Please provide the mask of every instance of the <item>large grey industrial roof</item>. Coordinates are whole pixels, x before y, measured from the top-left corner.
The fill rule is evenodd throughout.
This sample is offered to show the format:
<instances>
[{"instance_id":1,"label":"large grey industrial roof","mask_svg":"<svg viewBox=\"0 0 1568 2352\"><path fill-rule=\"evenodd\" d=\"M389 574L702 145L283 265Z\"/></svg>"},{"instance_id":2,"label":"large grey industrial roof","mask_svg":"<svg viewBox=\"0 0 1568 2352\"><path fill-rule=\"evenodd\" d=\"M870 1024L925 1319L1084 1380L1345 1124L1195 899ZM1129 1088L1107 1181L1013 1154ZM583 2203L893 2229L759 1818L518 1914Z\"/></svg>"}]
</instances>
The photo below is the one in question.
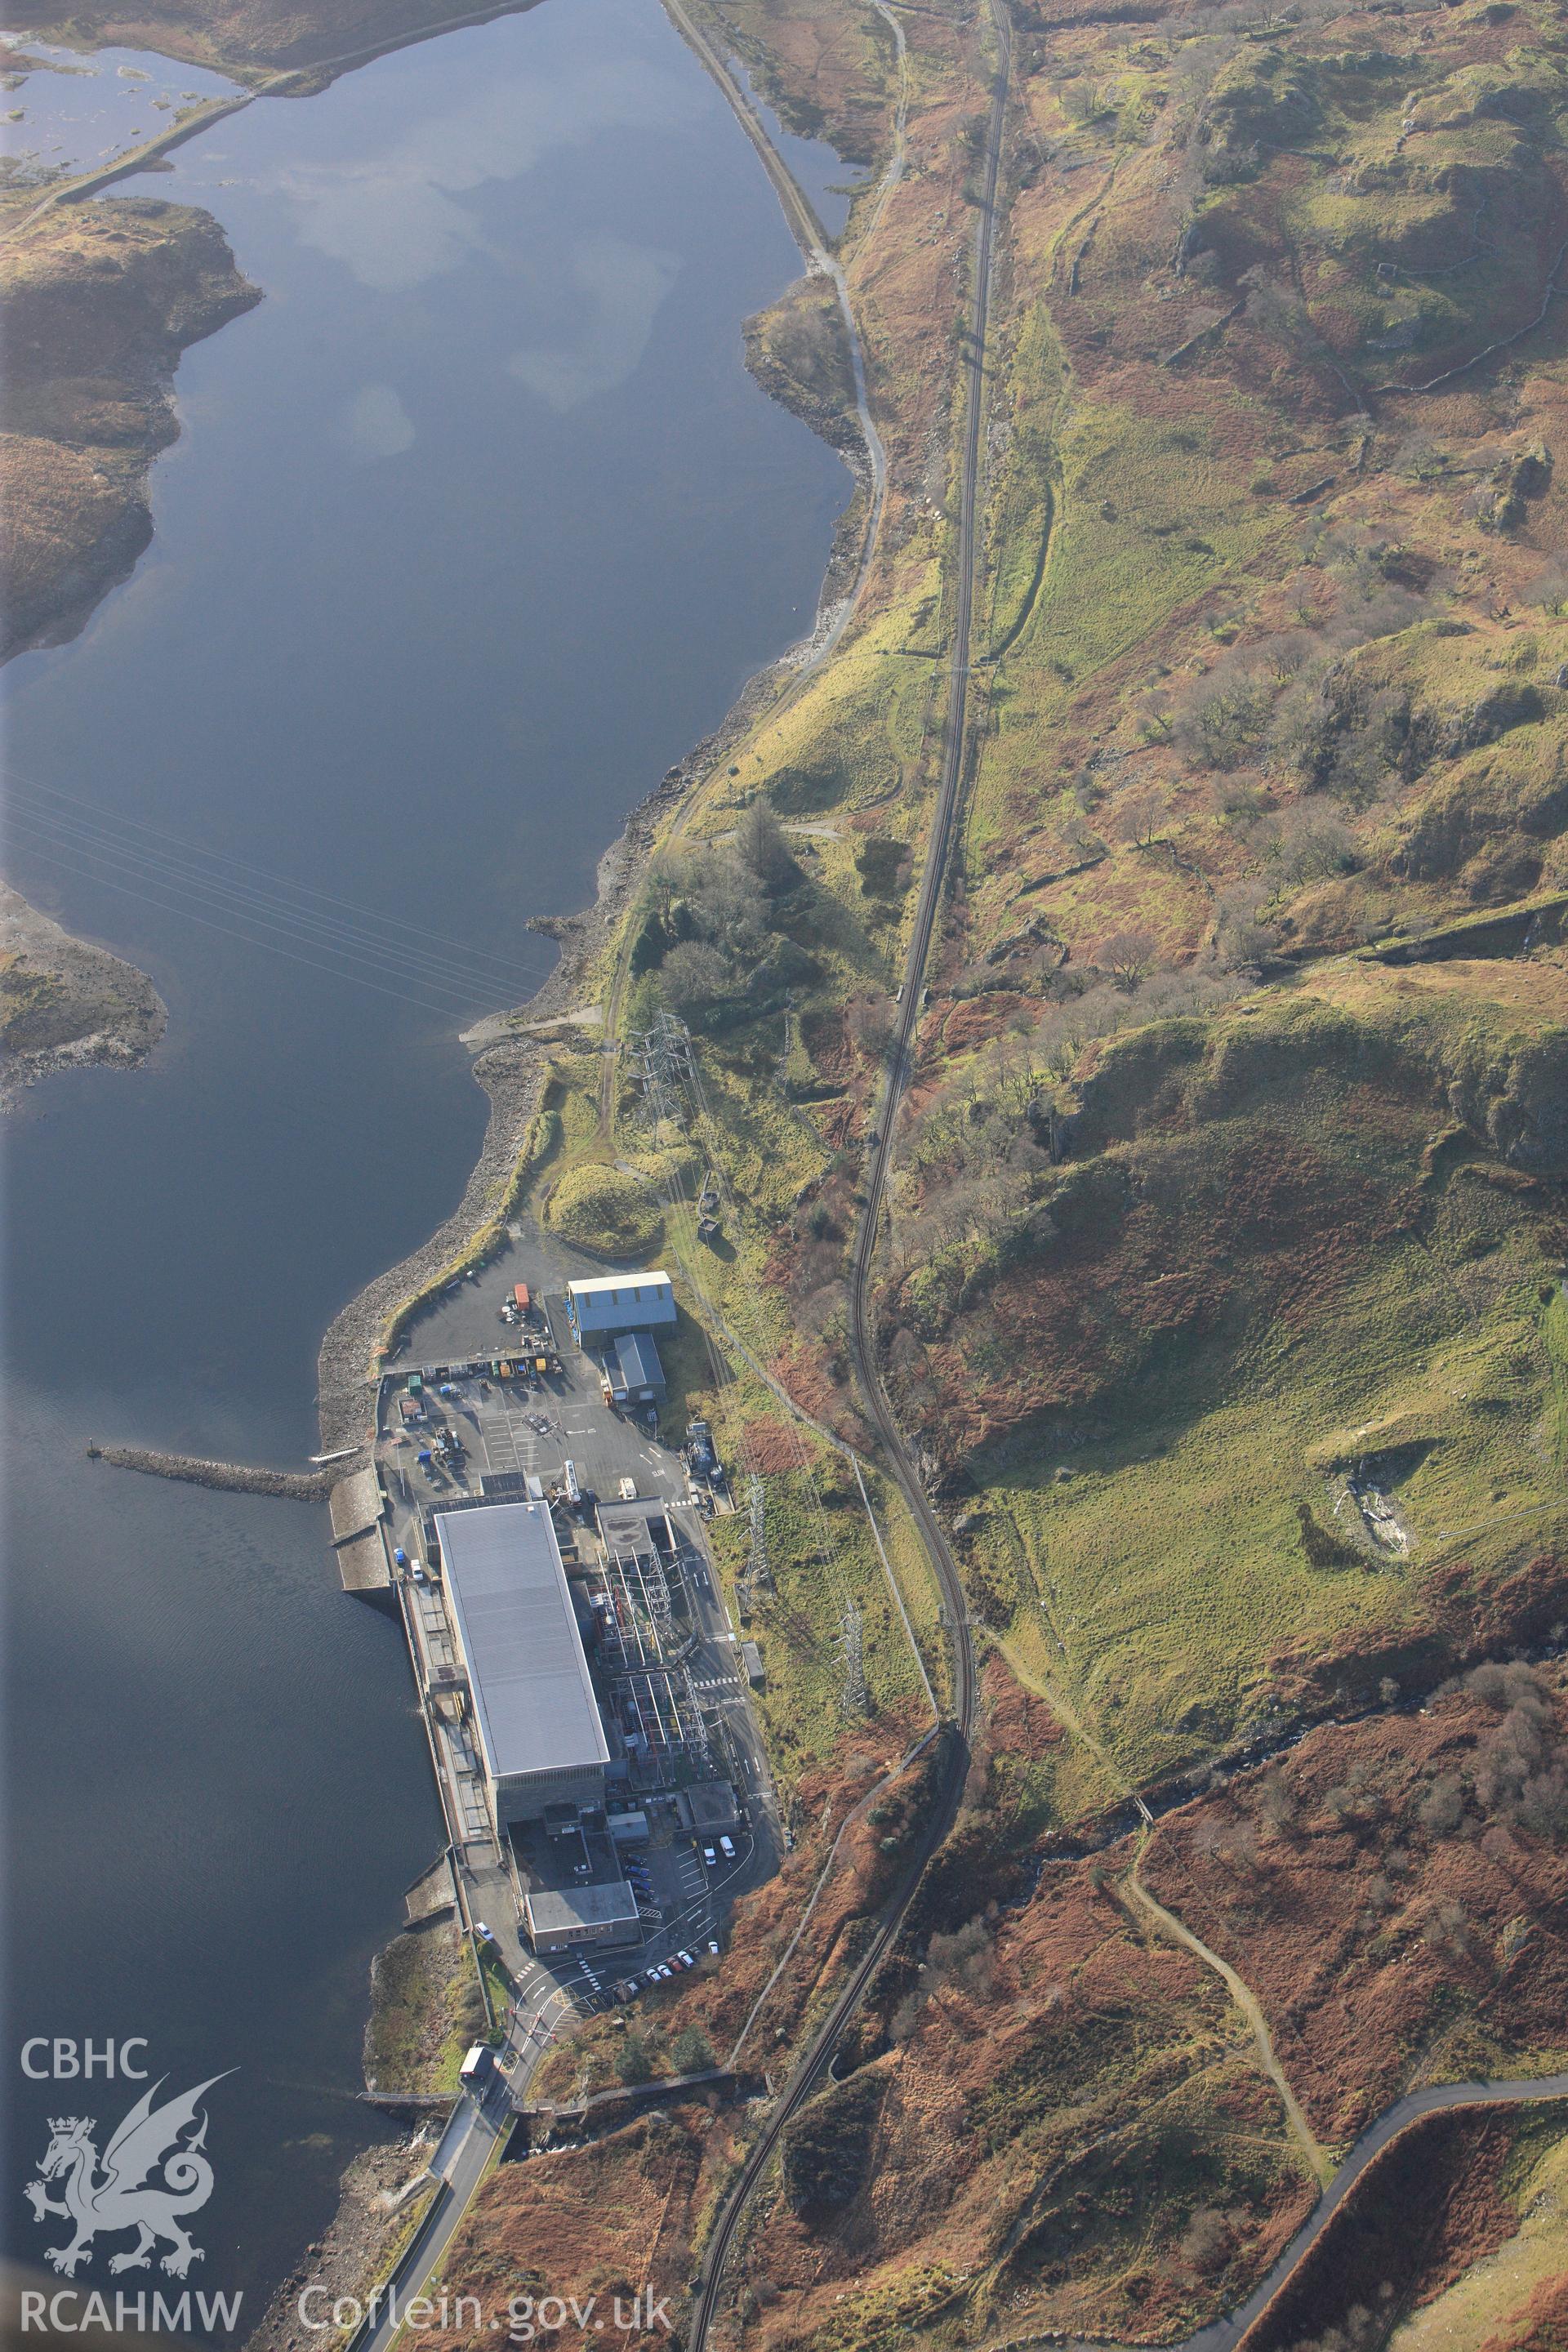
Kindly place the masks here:
<instances>
[{"instance_id":1,"label":"large grey industrial roof","mask_svg":"<svg viewBox=\"0 0 1568 2352\"><path fill-rule=\"evenodd\" d=\"M447 1591L469 1669L474 1706L487 1761L494 1779L605 1762L608 1751L547 1504L514 1503L436 1515Z\"/></svg>"}]
</instances>

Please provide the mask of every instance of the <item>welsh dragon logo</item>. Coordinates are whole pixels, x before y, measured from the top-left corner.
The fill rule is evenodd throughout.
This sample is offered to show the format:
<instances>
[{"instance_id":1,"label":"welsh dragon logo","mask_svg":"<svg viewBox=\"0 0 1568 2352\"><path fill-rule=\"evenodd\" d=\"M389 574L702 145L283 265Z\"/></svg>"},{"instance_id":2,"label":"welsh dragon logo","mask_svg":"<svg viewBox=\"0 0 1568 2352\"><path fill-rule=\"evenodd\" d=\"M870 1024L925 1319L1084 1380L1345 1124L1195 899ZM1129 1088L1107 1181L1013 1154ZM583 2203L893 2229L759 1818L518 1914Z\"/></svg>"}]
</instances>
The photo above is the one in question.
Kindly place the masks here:
<instances>
[{"instance_id":1,"label":"welsh dragon logo","mask_svg":"<svg viewBox=\"0 0 1568 2352\"><path fill-rule=\"evenodd\" d=\"M89 2255L94 2236L136 2230L137 2242L110 2261L111 2273L148 2266L154 2248L163 2241L172 2248L160 2263L165 2273L184 2278L192 2262L205 2258L183 2226L182 2218L201 2209L212 2193L215 2174L204 2149L207 2120L199 2102L222 2074L155 2108L152 2104L165 2077L150 2086L119 2125L100 2158L94 2140L95 2118L51 2118L51 2137L36 2178L23 2189L39 2222L55 2216L72 2222L75 2234L68 2243L46 2250L53 2269L69 2276ZM60 2182L62 2197L51 2199L47 2185ZM194 2136L181 2138L195 2125Z\"/></svg>"}]
</instances>

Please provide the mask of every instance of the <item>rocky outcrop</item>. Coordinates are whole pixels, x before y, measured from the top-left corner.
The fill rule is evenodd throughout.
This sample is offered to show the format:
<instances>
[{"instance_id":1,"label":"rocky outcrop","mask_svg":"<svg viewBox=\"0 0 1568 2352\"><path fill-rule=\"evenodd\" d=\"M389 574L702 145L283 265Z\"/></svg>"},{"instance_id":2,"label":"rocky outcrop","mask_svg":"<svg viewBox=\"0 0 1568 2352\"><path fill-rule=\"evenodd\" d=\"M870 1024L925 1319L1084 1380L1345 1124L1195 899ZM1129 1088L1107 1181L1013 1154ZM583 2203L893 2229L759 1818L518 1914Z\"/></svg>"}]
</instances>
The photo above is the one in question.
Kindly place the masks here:
<instances>
[{"instance_id":1,"label":"rocky outcrop","mask_svg":"<svg viewBox=\"0 0 1568 2352\"><path fill-rule=\"evenodd\" d=\"M861 436L857 418L852 361L837 298L828 278L810 275L794 283L774 304L745 320L744 356L749 372L769 395L842 453L861 451Z\"/></svg>"},{"instance_id":2,"label":"rocky outcrop","mask_svg":"<svg viewBox=\"0 0 1568 2352\"><path fill-rule=\"evenodd\" d=\"M1453 1080L1448 1090L1451 1106L1474 1133L1481 1134L1508 1164L1534 1175L1568 1177L1568 1026L1519 1044L1504 1058Z\"/></svg>"}]
</instances>

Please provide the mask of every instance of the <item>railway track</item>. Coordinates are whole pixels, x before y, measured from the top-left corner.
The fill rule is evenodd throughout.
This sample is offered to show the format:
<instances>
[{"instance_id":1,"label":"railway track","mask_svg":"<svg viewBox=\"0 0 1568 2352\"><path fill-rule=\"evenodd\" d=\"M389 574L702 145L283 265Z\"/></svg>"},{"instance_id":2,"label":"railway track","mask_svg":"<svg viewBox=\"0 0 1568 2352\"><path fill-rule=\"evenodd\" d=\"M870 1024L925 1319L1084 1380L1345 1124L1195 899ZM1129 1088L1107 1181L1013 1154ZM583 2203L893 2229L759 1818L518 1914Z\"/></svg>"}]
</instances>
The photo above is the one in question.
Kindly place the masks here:
<instances>
[{"instance_id":1,"label":"railway track","mask_svg":"<svg viewBox=\"0 0 1568 2352\"><path fill-rule=\"evenodd\" d=\"M851 1356L862 1400L881 1442L886 1467L911 1512L940 1587L952 1646L952 1706L940 1794L920 1844L883 1913L872 1941L804 2052L725 2200L699 2269L691 2312L690 2352L703 2352L719 2305L726 2261L747 2210L792 2118L826 2077L840 2034L897 1937L925 1866L949 1832L965 1781L975 1696L975 1674L963 1589L954 1557L895 1419L877 1364L869 1294L882 1202L891 1162L894 1127L909 1084L922 982L942 899L962 806L967 741L971 646L976 574L985 349L994 264L995 214L1010 68L1010 26L1000 0L988 0L999 53L988 122L984 185L975 240L968 341L964 356L965 401L947 720L938 793L900 996L900 1015L877 1111L850 1274Z\"/></svg>"}]
</instances>

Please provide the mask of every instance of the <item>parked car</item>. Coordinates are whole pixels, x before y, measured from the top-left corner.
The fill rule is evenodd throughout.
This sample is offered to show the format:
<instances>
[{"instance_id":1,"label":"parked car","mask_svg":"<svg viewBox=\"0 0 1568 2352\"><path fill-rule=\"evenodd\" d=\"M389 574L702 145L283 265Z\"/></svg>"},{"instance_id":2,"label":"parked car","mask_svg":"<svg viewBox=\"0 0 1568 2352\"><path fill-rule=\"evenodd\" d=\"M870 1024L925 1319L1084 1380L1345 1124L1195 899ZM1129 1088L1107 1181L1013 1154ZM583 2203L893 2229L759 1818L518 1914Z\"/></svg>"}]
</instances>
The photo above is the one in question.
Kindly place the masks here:
<instances>
[{"instance_id":1,"label":"parked car","mask_svg":"<svg viewBox=\"0 0 1568 2352\"><path fill-rule=\"evenodd\" d=\"M718 1867L718 1855L714 1848L710 1845L704 1845L702 1849L702 1855L705 1864L710 1869Z\"/></svg>"},{"instance_id":2,"label":"parked car","mask_svg":"<svg viewBox=\"0 0 1568 2352\"><path fill-rule=\"evenodd\" d=\"M689 1969L696 1965L694 1955L688 1950L682 1950L675 1956L682 1967Z\"/></svg>"},{"instance_id":3,"label":"parked car","mask_svg":"<svg viewBox=\"0 0 1568 2352\"><path fill-rule=\"evenodd\" d=\"M721 1948L719 1942L716 1938L710 1938L708 1945L708 1952L715 1957L719 1956Z\"/></svg>"},{"instance_id":4,"label":"parked car","mask_svg":"<svg viewBox=\"0 0 1568 2352\"><path fill-rule=\"evenodd\" d=\"M719 1842L720 1850L727 1861L735 1860L736 1850L732 1842L727 1835L721 1835Z\"/></svg>"}]
</instances>

